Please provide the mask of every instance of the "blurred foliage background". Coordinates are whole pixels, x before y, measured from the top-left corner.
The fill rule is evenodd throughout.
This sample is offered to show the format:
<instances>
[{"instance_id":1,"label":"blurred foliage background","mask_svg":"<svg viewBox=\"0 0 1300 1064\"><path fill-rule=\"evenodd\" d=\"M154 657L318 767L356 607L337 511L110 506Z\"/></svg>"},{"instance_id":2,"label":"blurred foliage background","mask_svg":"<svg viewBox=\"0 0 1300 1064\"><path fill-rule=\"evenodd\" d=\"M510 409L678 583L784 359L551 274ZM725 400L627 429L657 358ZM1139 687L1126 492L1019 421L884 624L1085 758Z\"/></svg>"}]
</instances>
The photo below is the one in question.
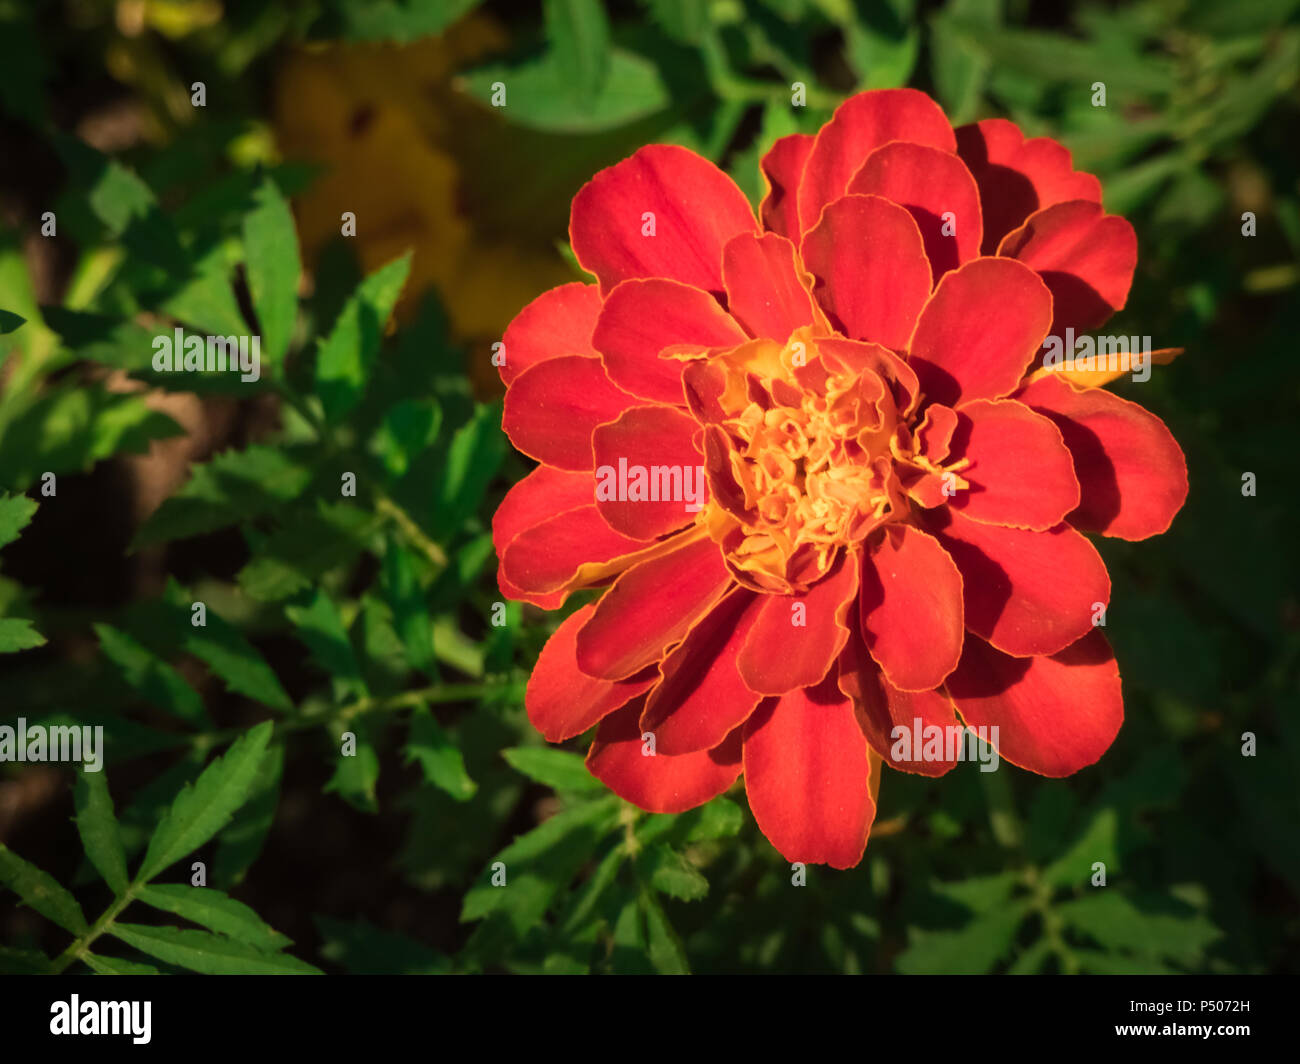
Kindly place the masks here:
<instances>
[{"instance_id":1,"label":"blurred foliage background","mask_svg":"<svg viewBox=\"0 0 1300 1064\"><path fill-rule=\"evenodd\" d=\"M1039 4L1006 0L373 0L56 0L0 3L0 722L104 724L107 770L97 777L56 765L0 764L0 968L21 971L195 971L1294 972L1300 969L1300 627L1291 460L1300 398L1298 0ZM651 140L685 144L719 162L756 201L759 156L781 134L816 130L850 92L903 84L933 93L956 124L998 114L1064 142L1139 232L1139 270L1127 308L1106 328L1188 351L1127 392L1166 419L1189 456L1192 495L1169 534L1144 543L1099 542L1115 583L1107 627L1125 678L1126 725L1101 763L1063 782L963 765L940 781L889 773L865 861L849 873L811 868L804 888L752 825L741 789L687 815L650 817L619 802L584 773L580 744L546 750L522 712L523 682L556 618L511 603L498 627L490 514L527 465L503 440L491 345L524 302L578 273L564 241L570 197L591 174ZM153 373L151 337L178 324L202 332L263 335L261 381ZM1106 862L1107 887L1088 886L1094 861ZM509 888L490 885L494 861L506 862ZM495 81L508 83L507 107L489 105ZM356 213L356 238L340 235L341 212ZM806 107L790 107L793 82L806 85Z\"/></svg>"}]
</instances>

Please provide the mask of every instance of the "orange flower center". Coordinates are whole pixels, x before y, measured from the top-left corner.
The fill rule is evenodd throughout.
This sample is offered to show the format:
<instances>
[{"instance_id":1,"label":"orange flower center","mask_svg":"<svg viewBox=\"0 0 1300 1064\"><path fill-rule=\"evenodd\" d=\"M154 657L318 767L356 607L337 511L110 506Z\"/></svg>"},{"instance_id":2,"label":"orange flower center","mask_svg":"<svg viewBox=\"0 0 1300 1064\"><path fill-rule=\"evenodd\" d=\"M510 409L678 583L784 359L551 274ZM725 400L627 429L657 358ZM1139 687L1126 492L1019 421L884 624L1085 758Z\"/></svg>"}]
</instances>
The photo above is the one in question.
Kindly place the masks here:
<instances>
[{"instance_id":1,"label":"orange flower center","mask_svg":"<svg viewBox=\"0 0 1300 1064\"><path fill-rule=\"evenodd\" d=\"M911 514L894 461L911 454L912 436L899 409L896 387L878 370L851 365L832 355L822 356L813 337L796 335L784 348L770 341L756 341L709 360L709 401L698 404L706 412L705 451L713 499L700 517L712 538L720 544L737 579L758 590L782 593L804 590L827 573L844 547L860 542L876 527Z\"/></svg>"}]
</instances>

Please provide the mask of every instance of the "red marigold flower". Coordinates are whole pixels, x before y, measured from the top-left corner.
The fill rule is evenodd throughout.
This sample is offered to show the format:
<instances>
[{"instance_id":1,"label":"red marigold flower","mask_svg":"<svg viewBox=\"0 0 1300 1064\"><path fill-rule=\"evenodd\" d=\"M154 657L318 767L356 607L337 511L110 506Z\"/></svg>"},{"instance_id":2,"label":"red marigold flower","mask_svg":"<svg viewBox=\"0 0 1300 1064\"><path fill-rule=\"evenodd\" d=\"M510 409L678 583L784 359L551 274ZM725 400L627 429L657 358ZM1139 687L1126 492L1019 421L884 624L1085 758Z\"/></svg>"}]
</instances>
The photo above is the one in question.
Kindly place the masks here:
<instances>
[{"instance_id":1,"label":"red marigold flower","mask_svg":"<svg viewBox=\"0 0 1300 1064\"><path fill-rule=\"evenodd\" d=\"M953 766L952 747L902 757L892 740L896 727L987 728L1001 757L1044 776L1064 776L1096 761L1116 736L1123 714L1117 663L1093 616L1109 600L1110 577L1083 530L1136 541L1166 530L1187 495L1185 459L1163 423L1139 406L1095 387L1118 373L1050 372L1039 364L1045 337L1097 327L1126 300L1137 256L1130 223L1102 212L1097 178L1074 170L1064 147L995 119L955 130L929 96L907 89L867 92L847 100L818 134L782 138L761 162L768 189L756 221L741 191L713 164L680 146L649 146L595 176L573 200L570 235L576 257L599 281L549 290L519 313L505 335L505 430L518 449L542 463L508 493L492 522L503 593L554 610L576 589L608 588L563 622L542 651L525 696L530 719L549 741L566 741L599 724L587 764L617 794L651 812L682 812L726 791L742 774L756 823L787 860L851 867L862 858L873 817L881 765L937 776Z\"/></svg>"}]
</instances>

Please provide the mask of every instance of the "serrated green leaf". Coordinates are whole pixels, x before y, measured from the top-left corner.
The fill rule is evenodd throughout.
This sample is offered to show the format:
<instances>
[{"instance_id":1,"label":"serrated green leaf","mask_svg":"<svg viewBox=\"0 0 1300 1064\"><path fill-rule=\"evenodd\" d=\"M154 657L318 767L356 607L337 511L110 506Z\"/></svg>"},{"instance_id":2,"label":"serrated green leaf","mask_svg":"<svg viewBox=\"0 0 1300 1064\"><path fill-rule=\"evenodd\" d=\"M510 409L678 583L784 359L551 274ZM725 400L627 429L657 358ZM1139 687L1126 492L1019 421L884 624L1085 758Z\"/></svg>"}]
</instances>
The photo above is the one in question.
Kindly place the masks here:
<instances>
[{"instance_id":1,"label":"serrated green leaf","mask_svg":"<svg viewBox=\"0 0 1300 1064\"><path fill-rule=\"evenodd\" d=\"M490 106L497 82L505 86L506 106L498 110L506 121L542 131L572 134L595 133L627 125L666 109L672 100L654 64L638 54L615 47L609 50L607 71L600 94L583 101L569 92L569 73L551 54L512 67L497 63L465 74L465 83L469 93Z\"/></svg>"},{"instance_id":2,"label":"serrated green leaf","mask_svg":"<svg viewBox=\"0 0 1300 1064\"><path fill-rule=\"evenodd\" d=\"M245 696L270 708L283 711L292 710L293 704L270 665L239 631L209 608L204 626L186 628L182 644L185 650L204 661L225 684L228 690Z\"/></svg>"},{"instance_id":3,"label":"serrated green leaf","mask_svg":"<svg viewBox=\"0 0 1300 1064\"><path fill-rule=\"evenodd\" d=\"M644 913L647 949L652 965L660 974L679 975L691 975L690 966L681 942L676 932L671 926L658 900L648 893L642 893L641 904Z\"/></svg>"},{"instance_id":4,"label":"serrated green leaf","mask_svg":"<svg viewBox=\"0 0 1300 1064\"><path fill-rule=\"evenodd\" d=\"M511 766L530 779L559 791L582 792L598 792L605 789L605 785L590 774L581 756L567 751L543 747L517 747L502 751L502 755Z\"/></svg>"},{"instance_id":5,"label":"serrated green leaf","mask_svg":"<svg viewBox=\"0 0 1300 1064\"><path fill-rule=\"evenodd\" d=\"M257 556L240 571L237 579L242 590L257 601L280 601L303 590L330 570L348 563L367 547L369 538L383 522L383 518L350 504L318 502L314 509L294 509L285 519L279 528L259 546Z\"/></svg>"},{"instance_id":6,"label":"serrated green leaf","mask_svg":"<svg viewBox=\"0 0 1300 1064\"><path fill-rule=\"evenodd\" d=\"M366 277L346 303L329 335L322 340L318 349L316 367L316 388L329 422L338 422L358 404L367 386L388 320L405 284L410 269L411 257L409 252Z\"/></svg>"},{"instance_id":7,"label":"serrated green leaf","mask_svg":"<svg viewBox=\"0 0 1300 1064\"><path fill-rule=\"evenodd\" d=\"M235 741L226 753L209 764L192 786L187 784L177 796L151 837L137 876L138 881L146 882L171 865L204 844L222 829L248 797L272 734L272 724L268 721L258 725Z\"/></svg>"},{"instance_id":8,"label":"serrated green leaf","mask_svg":"<svg viewBox=\"0 0 1300 1064\"><path fill-rule=\"evenodd\" d=\"M697 900L707 895L709 887L708 880L682 855L665 844L658 844L650 849L646 858L649 869L649 882L653 888L679 900L688 901Z\"/></svg>"},{"instance_id":9,"label":"serrated green leaf","mask_svg":"<svg viewBox=\"0 0 1300 1064\"><path fill-rule=\"evenodd\" d=\"M1105 864L1108 874L1118 870L1118 819L1115 809L1107 807L1097 813L1079 838L1056 860L1043 870L1042 877L1045 883L1053 887L1088 886L1096 861Z\"/></svg>"},{"instance_id":10,"label":"serrated green leaf","mask_svg":"<svg viewBox=\"0 0 1300 1064\"><path fill-rule=\"evenodd\" d=\"M1203 915L1180 905L1168 905L1167 911L1145 911L1113 888L1098 888L1084 897L1055 906L1055 911L1070 927L1091 937L1109 951L1134 954L1147 958L1164 958L1188 966L1196 964L1210 944L1222 936L1222 932Z\"/></svg>"},{"instance_id":11,"label":"serrated green leaf","mask_svg":"<svg viewBox=\"0 0 1300 1064\"><path fill-rule=\"evenodd\" d=\"M516 935L522 935L536 924L546 912L561 887L568 883L600 839L617 821L619 805L616 798L610 796L585 803L551 817L498 853L491 864L504 863L507 880L504 886L491 886L492 867L485 869L480 881L465 894L461 917L463 921L480 919L494 913L504 913Z\"/></svg>"},{"instance_id":12,"label":"serrated green leaf","mask_svg":"<svg viewBox=\"0 0 1300 1064\"><path fill-rule=\"evenodd\" d=\"M388 473L396 479L406 474L412 463L436 438L442 423L442 409L433 399L417 398L399 400L386 410L372 442L371 451L379 457Z\"/></svg>"},{"instance_id":13,"label":"serrated green leaf","mask_svg":"<svg viewBox=\"0 0 1300 1064\"><path fill-rule=\"evenodd\" d=\"M229 887L241 881L248 868L260 853L271 828L279 801L280 784L284 765L284 746L276 743L268 749L263 759L249 797L235 814L227 828L220 834L216 853L212 862L211 881L217 885Z\"/></svg>"},{"instance_id":14,"label":"serrated green leaf","mask_svg":"<svg viewBox=\"0 0 1300 1064\"><path fill-rule=\"evenodd\" d=\"M437 481L434 514L435 527L441 532L453 532L480 505L490 482L506 455L505 437L501 430L501 409L497 404L477 406L470 420L456 431L451 441L443 474Z\"/></svg>"},{"instance_id":15,"label":"serrated green leaf","mask_svg":"<svg viewBox=\"0 0 1300 1064\"><path fill-rule=\"evenodd\" d=\"M333 730L334 747L337 751L334 772L323 788L325 793L336 793L355 808L368 813L377 812L377 785L380 769L378 754L371 736L371 726L363 719L356 719L347 725L337 725ZM356 739L351 753L344 754L344 735L350 731Z\"/></svg>"},{"instance_id":16,"label":"serrated green leaf","mask_svg":"<svg viewBox=\"0 0 1300 1064\"><path fill-rule=\"evenodd\" d=\"M436 786L458 801L467 801L477 792L477 785L467 774L461 752L434 717L427 705L420 705L411 711L408 739L404 749L406 763L418 762L426 781Z\"/></svg>"},{"instance_id":17,"label":"serrated green leaf","mask_svg":"<svg viewBox=\"0 0 1300 1064\"><path fill-rule=\"evenodd\" d=\"M201 697L180 675L177 671L151 651L124 633L106 624L95 623L93 627L104 653L117 667L127 684L139 693L149 703L191 724L204 725L210 723Z\"/></svg>"},{"instance_id":18,"label":"serrated green leaf","mask_svg":"<svg viewBox=\"0 0 1300 1064\"><path fill-rule=\"evenodd\" d=\"M75 820L86 856L116 896L122 896L129 882L125 853L106 778L103 772L88 772L83 769L77 773L74 796L77 813Z\"/></svg>"},{"instance_id":19,"label":"serrated green leaf","mask_svg":"<svg viewBox=\"0 0 1300 1064\"><path fill-rule=\"evenodd\" d=\"M64 929L75 935L82 935L87 929L84 914L74 897L52 877L37 867L19 857L0 842L0 882L16 894L27 905Z\"/></svg>"},{"instance_id":20,"label":"serrated green leaf","mask_svg":"<svg viewBox=\"0 0 1300 1064\"><path fill-rule=\"evenodd\" d=\"M287 975L298 974L321 974L319 969L284 953L267 954L248 945L223 936L197 930L115 923L108 930L113 936L144 953L169 963L205 974Z\"/></svg>"},{"instance_id":21,"label":"serrated green leaf","mask_svg":"<svg viewBox=\"0 0 1300 1064\"><path fill-rule=\"evenodd\" d=\"M691 813L694 819L689 828L685 837L688 842L709 840L735 836L743 826L744 814L736 803L725 797L718 797Z\"/></svg>"},{"instance_id":22,"label":"serrated green leaf","mask_svg":"<svg viewBox=\"0 0 1300 1064\"><path fill-rule=\"evenodd\" d=\"M292 214L278 187L269 177L264 177L254 194L254 209L244 217L243 236L249 289L261 334L261 353L272 367L279 367L288 349L297 315L297 287L301 269L296 231Z\"/></svg>"},{"instance_id":23,"label":"serrated green leaf","mask_svg":"<svg viewBox=\"0 0 1300 1064\"><path fill-rule=\"evenodd\" d=\"M311 470L277 448L255 445L241 451L227 451L194 468L190 479L148 519L133 540L132 549L194 536L244 522L277 509L301 494L311 481Z\"/></svg>"},{"instance_id":24,"label":"serrated green leaf","mask_svg":"<svg viewBox=\"0 0 1300 1064\"><path fill-rule=\"evenodd\" d=\"M29 524L37 509L37 503L23 495L5 495L0 497L0 549L16 540L23 529Z\"/></svg>"},{"instance_id":25,"label":"serrated green leaf","mask_svg":"<svg viewBox=\"0 0 1300 1064\"><path fill-rule=\"evenodd\" d=\"M199 924L214 932L254 947L263 952L276 952L292 944L289 938L270 927L249 907L217 889L179 884L158 884L141 888L136 895L144 903Z\"/></svg>"},{"instance_id":26,"label":"serrated green leaf","mask_svg":"<svg viewBox=\"0 0 1300 1064\"><path fill-rule=\"evenodd\" d=\"M391 538L386 546L383 563L382 579L385 596L392 610L394 629L404 648L410 667L428 672L434 660L434 637L427 596L419 582L416 570L416 561L411 552Z\"/></svg>"},{"instance_id":27,"label":"serrated green leaf","mask_svg":"<svg viewBox=\"0 0 1300 1064\"><path fill-rule=\"evenodd\" d=\"M294 625L296 636L306 644L316 662L326 674L346 683L359 698L368 694L361 670L337 606L325 591L317 588L306 606L290 605L285 607L285 614Z\"/></svg>"},{"instance_id":28,"label":"serrated green leaf","mask_svg":"<svg viewBox=\"0 0 1300 1064\"><path fill-rule=\"evenodd\" d=\"M13 653L43 645L47 641L42 635L34 630L30 620L15 618L0 618L0 653Z\"/></svg>"},{"instance_id":29,"label":"serrated green leaf","mask_svg":"<svg viewBox=\"0 0 1300 1064\"><path fill-rule=\"evenodd\" d=\"M82 954L81 958L96 974L105 975L162 975L161 971L154 966L86 952Z\"/></svg>"},{"instance_id":30,"label":"serrated green leaf","mask_svg":"<svg viewBox=\"0 0 1300 1064\"><path fill-rule=\"evenodd\" d=\"M1016 933L1028 910L1025 903L1013 903L976 917L958 931L909 929L909 945L896 959L897 970L904 974L982 974L990 972L1009 951Z\"/></svg>"}]
</instances>

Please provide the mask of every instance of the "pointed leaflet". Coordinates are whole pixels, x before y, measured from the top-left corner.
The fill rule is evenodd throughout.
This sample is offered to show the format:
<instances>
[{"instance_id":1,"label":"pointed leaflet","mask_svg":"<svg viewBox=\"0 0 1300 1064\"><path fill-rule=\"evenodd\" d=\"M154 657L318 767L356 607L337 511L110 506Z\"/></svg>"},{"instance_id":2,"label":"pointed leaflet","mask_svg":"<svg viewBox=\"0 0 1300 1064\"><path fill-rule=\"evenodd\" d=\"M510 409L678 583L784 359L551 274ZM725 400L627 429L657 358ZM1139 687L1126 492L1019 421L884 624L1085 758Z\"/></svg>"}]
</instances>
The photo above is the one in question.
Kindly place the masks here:
<instances>
[{"instance_id":1,"label":"pointed leaflet","mask_svg":"<svg viewBox=\"0 0 1300 1064\"><path fill-rule=\"evenodd\" d=\"M272 733L272 724L267 720L235 741L225 755L216 759L206 767L195 783L184 787L158 825L151 839L137 875L138 881L147 881L206 842L221 830L249 795Z\"/></svg>"},{"instance_id":2,"label":"pointed leaflet","mask_svg":"<svg viewBox=\"0 0 1300 1064\"><path fill-rule=\"evenodd\" d=\"M248 284L260 331L262 355L273 369L281 365L291 339L297 312L297 288L301 269L293 217L288 205L272 180L265 177L253 196L255 207L244 219L243 236Z\"/></svg>"},{"instance_id":3,"label":"pointed leaflet","mask_svg":"<svg viewBox=\"0 0 1300 1064\"><path fill-rule=\"evenodd\" d=\"M266 924L252 909L217 889L179 884L160 884L141 888L136 895L144 903L191 921L234 940L268 952L275 952L291 944L291 940Z\"/></svg>"},{"instance_id":4,"label":"pointed leaflet","mask_svg":"<svg viewBox=\"0 0 1300 1064\"><path fill-rule=\"evenodd\" d=\"M407 764L415 761L419 763L426 781L436 786L458 801L468 801L475 793L478 785L468 776L461 751L433 716L427 705L420 704L411 713L408 740L405 750Z\"/></svg>"},{"instance_id":5,"label":"pointed leaflet","mask_svg":"<svg viewBox=\"0 0 1300 1064\"><path fill-rule=\"evenodd\" d=\"M576 792L580 791L599 792L604 790L603 784L588 772L583 759L580 755L562 750L538 747L518 747L503 750L502 755L511 766L530 779L559 791Z\"/></svg>"},{"instance_id":6,"label":"pointed leaflet","mask_svg":"<svg viewBox=\"0 0 1300 1064\"><path fill-rule=\"evenodd\" d=\"M77 813L75 820L87 857L116 896L120 896L126 889L129 881L124 850L104 772L81 772L77 774L74 796Z\"/></svg>"},{"instance_id":7,"label":"pointed leaflet","mask_svg":"<svg viewBox=\"0 0 1300 1064\"><path fill-rule=\"evenodd\" d=\"M286 616L295 627L295 634L308 647L315 662L327 675L346 684L358 698L369 695L360 667L337 606L325 591L318 588L307 605L290 605L285 607Z\"/></svg>"},{"instance_id":8,"label":"pointed leaflet","mask_svg":"<svg viewBox=\"0 0 1300 1064\"><path fill-rule=\"evenodd\" d=\"M410 268L411 256L407 253L366 277L348 300L328 336L320 342L316 367L316 385L327 419L332 422L340 421L358 402L365 390L382 338L385 327L405 283Z\"/></svg>"},{"instance_id":9,"label":"pointed leaflet","mask_svg":"<svg viewBox=\"0 0 1300 1064\"><path fill-rule=\"evenodd\" d=\"M87 926L81 908L72 895L45 872L19 857L0 843L0 883L8 887L27 905L74 935L85 933Z\"/></svg>"},{"instance_id":10,"label":"pointed leaflet","mask_svg":"<svg viewBox=\"0 0 1300 1064\"><path fill-rule=\"evenodd\" d=\"M205 931L115 923L108 930L113 936L141 951L169 963L205 974L275 974L321 974L317 968L283 953L266 953L246 944Z\"/></svg>"},{"instance_id":11,"label":"pointed leaflet","mask_svg":"<svg viewBox=\"0 0 1300 1064\"><path fill-rule=\"evenodd\" d=\"M188 629L182 645L184 649L203 660L213 672L225 682L228 690L241 694L273 709L285 711L292 709L292 702L268 663L237 629L211 610L206 610L206 625Z\"/></svg>"},{"instance_id":12,"label":"pointed leaflet","mask_svg":"<svg viewBox=\"0 0 1300 1064\"><path fill-rule=\"evenodd\" d=\"M100 641L101 650L117 667L126 683L151 705L168 712L189 723L202 726L210 722L200 696L173 667L128 635L106 624L94 624L93 628Z\"/></svg>"},{"instance_id":13,"label":"pointed leaflet","mask_svg":"<svg viewBox=\"0 0 1300 1064\"><path fill-rule=\"evenodd\" d=\"M19 534L30 522L38 506L35 502L23 495L6 495L0 498L0 548L18 538Z\"/></svg>"}]
</instances>

